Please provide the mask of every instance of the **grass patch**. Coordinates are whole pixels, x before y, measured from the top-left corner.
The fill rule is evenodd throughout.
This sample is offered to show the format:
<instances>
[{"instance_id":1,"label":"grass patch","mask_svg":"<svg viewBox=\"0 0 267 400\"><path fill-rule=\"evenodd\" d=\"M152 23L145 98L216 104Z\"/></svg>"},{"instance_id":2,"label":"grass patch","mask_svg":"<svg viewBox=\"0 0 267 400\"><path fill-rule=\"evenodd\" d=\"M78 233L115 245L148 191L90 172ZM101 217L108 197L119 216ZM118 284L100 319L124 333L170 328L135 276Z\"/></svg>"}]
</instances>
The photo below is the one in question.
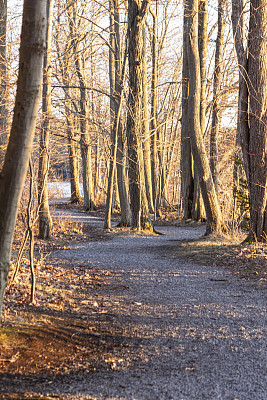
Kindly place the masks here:
<instances>
[{"instance_id":1,"label":"grass patch","mask_svg":"<svg viewBox=\"0 0 267 400\"><path fill-rule=\"evenodd\" d=\"M242 277L249 279L255 279L260 280L262 284L267 283L267 245L262 243L251 243L253 244L242 243L240 237L223 238L221 237L204 237L194 240L182 241L173 247L174 254L179 258L188 260L194 263L205 265L225 267L240 275Z\"/></svg>"}]
</instances>

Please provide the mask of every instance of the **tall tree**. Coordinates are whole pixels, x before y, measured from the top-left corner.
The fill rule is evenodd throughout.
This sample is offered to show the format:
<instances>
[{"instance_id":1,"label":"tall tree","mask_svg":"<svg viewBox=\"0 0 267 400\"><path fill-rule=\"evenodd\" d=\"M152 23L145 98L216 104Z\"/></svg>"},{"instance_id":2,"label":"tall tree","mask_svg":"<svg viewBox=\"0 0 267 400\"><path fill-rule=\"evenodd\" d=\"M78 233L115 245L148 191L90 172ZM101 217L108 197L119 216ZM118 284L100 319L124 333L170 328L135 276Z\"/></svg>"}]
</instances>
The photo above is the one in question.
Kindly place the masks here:
<instances>
[{"instance_id":1,"label":"tall tree","mask_svg":"<svg viewBox=\"0 0 267 400\"><path fill-rule=\"evenodd\" d=\"M207 82L206 74L207 46L208 41L207 28L208 4L208 0L199 0L199 15L198 38L199 52L200 62L201 84L201 89L200 112L200 119L202 135L204 135L205 130L206 114L206 80Z\"/></svg>"},{"instance_id":2,"label":"tall tree","mask_svg":"<svg viewBox=\"0 0 267 400\"><path fill-rule=\"evenodd\" d=\"M142 69L143 67L142 96L142 102L143 116L142 121L143 127L142 129L143 133L142 144L143 142L144 162L145 181L146 187L146 192L150 211L154 212L153 187L152 183L151 158L151 145L149 115L149 103L148 88L147 65L147 57L146 34L146 30L144 25L143 32L143 55L142 60L143 64Z\"/></svg>"},{"instance_id":3,"label":"tall tree","mask_svg":"<svg viewBox=\"0 0 267 400\"><path fill-rule=\"evenodd\" d=\"M7 20L7 0L0 0L0 145L2 146L6 145L7 137L7 104L6 106L7 98L7 80L6 57L6 42Z\"/></svg>"},{"instance_id":4,"label":"tall tree","mask_svg":"<svg viewBox=\"0 0 267 400\"><path fill-rule=\"evenodd\" d=\"M7 150L3 167L1 172L0 195L0 316L2 310L4 293L7 281L10 263L11 251L14 229L18 207L29 162L29 158L31 150L37 116L41 90L42 80L43 57L46 44L46 0L24 0L21 41L20 50L19 73L16 98L12 126Z\"/></svg>"},{"instance_id":5,"label":"tall tree","mask_svg":"<svg viewBox=\"0 0 267 400\"><path fill-rule=\"evenodd\" d=\"M140 230L141 224L141 195L146 191L142 189L146 183L142 179L144 175L140 172L144 171L140 163L143 163L142 154L140 148L142 104L142 78L143 74L142 67L143 45L143 28L149 8L150 0L128 0L128 51L129 73L129 94L128 103L127 126L128 151L129 163L129 182L132 217L132 226Z\"/></svg>"},{"instance_id":6,"label":"tall tree","mask_svg":"<svg viewBox=\"0 0 267 400\"><path fill-rule=\"evenodd\" d=\"M207 94L206 93L207 80L206 73L207 47L208 41L207 28L208 0L199 0L199 14L198 37L199 52L200 62L201 86L200 103L200 121L202 136L204 136L206 127L206 98ZM205 210L204 206L196 167L194 165L194 185L193 194L192 217L193 220L198 221L205 220Z\"/></svg>"},{"instance_id":7,"label":"tall tree","mask_svg":"<svg viewBox=\"0 0 267 400\"><path fill-rule=\"evenodd\" d=\"M183 209L184 219L187 220L192 218L192 210L194 191L193 164L190 139L189 126L188 101L189 97L189 78L188 61L187 38L189 34L188 27L188 19L186 14L184 11L183 38L183 56L182 79L182 113L181 136L181 189L183 205Z\"/></svg>"},{"instance_id":8,"label":"tall tree","mask_svg":"<svg viewBox=\"0 0 267 400\"><path fill-rule=\"evenodd\" d=\"M52 233L52 219L50 214L48 196L47 182L49 166L49 139L51 115L51 77L52 73L51 58L51 48L52 26L52 20L54 0L47 0L47 4L46 8L47 12L47 17L46 48L44 57L43 74L43 83L42 106L42 122L40 140L39 168L38 175L38 193L39 215L39 237L43 239L50 238Z\"/></svg>"},{"instance_id":9,"label":"tall tree","mask_svg":"<svg viewBox=\"0 0 267 400\"><path fill-rule=\"evenodd\" d=\"M200 119L200 100L201 86L200 65L198 43L198 0L184 0L184 12L185 18L188 24L188 34L186 38L186 43L188 58L189 82L188 116L191 146L195 165L197 169L202 195L206 212L207 222L207 233L215 231L221 231L223 227L223 223L220 209L207 157L201 132Z\"/></svg>"},{"instance_id":10,"label":"tall tree","mask_svg":"<svg viewBox=\"0 0 267 400\"><path fill-rule=\"evenodd\" d=\"M117 172L117 179L120 203L121 211L121 217L120 226L129 226L131 222L131 213L125 181L125 174L123 162L123 138L122 113L123 91L125 72L125 68L127 56L127 49L125 49L125 56L122 66L121 57L120 19L119 8L119 4L118 0L110 0L109 4L110 10L110 37L109 60L110 97L111 129L111 155L106 205L106 211L104 227L106 228L110 228L110 223L112 203L113 186L116 172Z\"/></svg>"},{"instance_id":11,"label":"tall tree","mask_svg":"<svg viewBox=\"0 0 267 400\"><path fill-rule=\"evenodd\" d=\"M216 42L215 61L214 73L213 82L213 95L212 118L212 122L210 140L210 166L213 179L216 191L218 190L218 145L217 145L220 126L221 111L220 104L220 90L222 75L223 58L223 54L224 42L223 44L225 25L225 10L226 0L218 0L218 29Z\"/></svg>"},{"instance_id":12,"label":"tall tree","mask_svg":"<svg viewBox=\"0 0 267 400\"><path fill-rule=\"evenodd\" d=\"M267 93L266 89L267 85L267 70L266 66L267 44L267 5L265 1L261 0L250 0L250 13L248 43L248 50L244 45L244 27L242 16L244 12L244 4L241 0L232 2L232 18L235 43L239 67L239 118L238 125L245 169L248 183L250 205L251 211L250 233L248 239L266 240L267 234Z\"/></svg>"},{"instance_id":13,"label":"tall tree","mask_svg":"<svg viewBox=\"0 0 267 400\"><path fill-rule=\"evenodd\" d=\"M161 191L161 176L160 178L161 170L161 148L160 131L158 128L158 1L156 1L156 7L154 12L150 6L150 12L152 16L153 20L152 47L152 66L151 89L151 130L152 152L152 159L151 157L152 165L152 174L153 194L155 213L159 214Z\"/></svg>"},{"instance_id":14,"label":"tall tree","mask_svg":"<svg viewBox=\"0 0 267 400\"><path fill-rule=\"evenodd\" d=\"M55 41L57 52L57 59L59 66L60 76L61 74L62 87L64 91L64 105L66 122L67 126L66 130L68 141L68 148L70 172L71 203L82 203L82 199L80 194L79 179L79 136L76 132L75 127L75 116L78 110L75 103L73 103L73 98L70 85L71 81L71 68L72 60L70 56L70 43L67 39L62 50L60 46L60 41L61 9L61 2L58 0L57 5L57 17ZM75 110L74 108L73 104L75 104Z\"/></svg>"},{"instance_id":15,"label":"tall tree","mask_svg":"<svg viewBox=\"0 0 267 400\"><path fill-rule=\"evenodd\" d=\"M93 188L92 163L92 150L91 141L89 135L89 107L88 102L86 78L84 66L82 59L81 51L79 47L79 41L80 33L77 24L77 19L78 15L77 10L78 4L78 0L72 2L68 0L67 2L68 6L68 15L71 37L71 41L76 71L80 87L80 125L81 137L80 141L82 158L83 178L84 204L84 208L87 210L91 210L95 209L94 193Z\"/></svg>"}]
</instances>

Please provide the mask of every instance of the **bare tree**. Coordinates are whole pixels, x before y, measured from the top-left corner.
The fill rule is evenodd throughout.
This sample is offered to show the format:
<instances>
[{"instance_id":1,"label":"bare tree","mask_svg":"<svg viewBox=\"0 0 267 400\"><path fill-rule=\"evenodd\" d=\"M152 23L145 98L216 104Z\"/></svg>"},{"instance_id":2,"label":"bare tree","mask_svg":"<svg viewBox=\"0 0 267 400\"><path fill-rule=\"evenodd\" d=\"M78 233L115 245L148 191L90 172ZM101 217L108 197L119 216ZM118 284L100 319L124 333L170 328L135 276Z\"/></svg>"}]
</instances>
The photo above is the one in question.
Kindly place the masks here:
<instances>
[{"instance_id":1,"label":"bare tree","mask_svg":"<svg viewBox=\"0 0 267 400\"><path fill-rule=\"evenodd\" d=\"M267 133L267 93L266 89L267 85L267 73L265 63L267 51L266 43L267 37L267 6L264 0L250 0L250 13L248 43L248 50L244 45L244 27L242 15L244 11L244 3L240 0L232 3L232 18L235 44L239 66L239 121L238 125L245 169L248 182L249 196L251 211L250 233L248 239L266 240L267 234Z\"/></svg>"},{"instance_id":2,"label":"bare tree","mask_svg":"<svg viewBox=\"0 0 267 400\"><path fill-rule=\"evenodd\" d=\"M142 171L140 168L141 163L143 163L143 152L141 153L140 148L142 103L142 77L143 33L143 27L149 8L150 0L128 0L128 41L129 75L129 95L128 104L127 127L128 148L129 166L130 193L132 217L132 226L140 230L141 224L141 199L142 193L145 193L145 183L142 179L144 175L142 174L143 168L141 165Z\"/></svg>"},{"instance_id":3,"label":"bare tree","mask_svg":"<svg viewBox=\"0 0 267 400\"><path fill-rule=\"evenodd\" d=\"M70 56L70 42L68 39L64 41L64 46L62 49L60 45L61 7L60 0L58 0L57 7L57 18L55 39L55 43L57 51L57 59L59 66L59 70L57 70L57 78L62 83L62 88L64 92L64 115L67 125L66 132L68 140L68 148L70 172L71 203L82 203L82 199L80 194L79 179L79 136L75 131L75 122L77 111L76 103L74 103L70 85L71 79L71 68L72 60Z\"/></svg>"},{"instance_id":4,"label":"bare tree","mask_svg":"<svg viewBox=\"0 0 267 400\"><path fill-rule=\"evenodd\" d=\"M146 30L144 25L143 32L143 58L142 56L143 67L142 65L143 70L142 95L142 104L143 116L142 120L143 128L143 135L142 139L143 147L143 153L145 177L146 191L150 211L154 212L153 188L152 181L152 176L151 149L150 126L149 119L150 121L149 108L148 83L147 68L147 61Z\"/></svg>"},{"instance_id":5,"label":"bare tree","mask_svg":"<svg viewBox=\"0 0 267 400\"><path fill-rule=\"evenodd\" d=\"M77 24L77 10L78 0L73 1L75 2L68 2L68 15L72 47L75 63L76 71L80 87L80 124L81 136L80 141L82 158L83 174L84 205L85 210L91 210L95 209L94 193L93 188L92 163L92 150L91 141L89 135L89 109L87 92L86 88L87 86L84 65L79 47L79 32Z\"/></svg>"},{"instance_id":6,"label":"bare tree","mask_svg":"<svg viewBox=\"0 0 267 400\"><path fill-rule=\"evenodd\" d=\"M106 205L106 213L104 226L106 229L110 227L110 223L112 203L113 183L114 185L115 174L117 171L117 179L121 212L121 217L120 226L129 226L131 222L131 213L125 181L125 173L123 163L123 135L122 116L123 94L126 61L127 59L127 49L125 49L125 54L122 66L121 57L120 17L119 10L119 4L118 0L110 0L110 38L109 61L110 96L111 126L111 155L109 175Z\"/></svg>"},{"instance_id":7,"label":"bare tree","mask_svg":"<svg viewBox=\"0 0 267 400\"><path fill-rule=\"evenodd\" d=\"M49 166L49 135L50 131L51 109L51 47L52 25L53 5L55 0L47 0L47 18L46 47L46 51L44 56L43 77L42 111L42 122L40 140L39 168L38 175L38 192L39 214L39 237L43 239L47 239L51 237L52 233L52 220L49 209L48 194L47 181Z\"/></svg>"},{"instance_id":8,"label":"bare tree","mask_svg":"<svg viewBox=\"0 0 267 400\"><path fill-rule=\"evenodd\" d=\"M7 0L1 0L0 3L0 145L2 146L6 145L7 137L7 108L6 104L7 100L7 86L6 88L7 82L6 55L6 41L7 19Z\"/></svg>"},{"instance_id":9,"label":"bare tree","mask_svg":"<svg viewBox=\"0 0 267 400\"><path fill-rule=\"evenodd\" d=\"M182 173L181 180L181 190L182 194L183 206L184 219L187 220L192 218L192 209L194 192L193 163L191 149L189 126L189 114L188 110L189 90L189 72L188 59L187 38L189 34L188 27L188 19L185 11L184 13L183 38L183 56L182 79L182 113L181 136L181 169Z\"/></svg>"},{"instance_id":10,"label":"bare tree","mask_svg":"<svg viewBox=\"0 0 267 400\"><path fill-rule=\"evenodd\" d=\"M218 29L216 42L215 61L213 84L213 97L212 118L212 122L210 140L210 166L216 192L218 189L218 151L217 144L220 127L221 110L220 107L220 91L222 75L223 59L223 54L224 42L223 44L225 25L225 10L226 0L218 0Z\"/></svg>"},{"instance_id":11,"label":"bare tree","mask_svg":"<svg viewBox=\"0 0 267 400\"><path fill-rule=\"evenodd\" d=\"M20 51L19 74L14 114L9 142L1 175L0 194L0 303L0 316L2 310L4 293L7 281L10 263L11 249L12 241L18 206L23 188L31 150L37 116L42 82L43 57L45 49L46 37L46 0L37 0L33 2L30 0L24 0L22 29Z\"/></svg>"},{"instance_id":12,"label":"bare tree","mask_svg":"<svg viewBox=\"0 0 267 400\"><path fill-rule=\"evenodd\" d=\"M223 223L220 209L209 165L208 159L206 153L201 132L200 119L200 101L201 85L200 66L198 44L198 0L184 0L184 11L188 26L188 34L186 39L186 43L188 55L189 85L188 115L189 117L189 127L192 151L194 160L197 170L205 208L207 220L207 233L217 231L221 231L223 227Z\"/></svg>"}]
</instances>

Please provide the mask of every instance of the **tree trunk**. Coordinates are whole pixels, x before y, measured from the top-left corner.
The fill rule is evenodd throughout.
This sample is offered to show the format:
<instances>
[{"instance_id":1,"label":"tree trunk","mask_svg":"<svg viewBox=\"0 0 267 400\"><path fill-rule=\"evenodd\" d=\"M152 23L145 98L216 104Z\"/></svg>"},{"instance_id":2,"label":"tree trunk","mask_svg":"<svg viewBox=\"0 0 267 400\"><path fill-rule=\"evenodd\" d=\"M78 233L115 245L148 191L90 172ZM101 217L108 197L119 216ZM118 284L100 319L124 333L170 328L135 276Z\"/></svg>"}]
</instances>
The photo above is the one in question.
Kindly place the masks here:
<instances>
[{"instance_id":1,"label":"tree trunk","mask_svg":"<svg viewBox=\"0 0 267 400\"><path fill-rule=\"evenodd\" d=\"M7 78L6 55L6 40L7 18L7 0L0 0L0 147L1 145L0 155L4 153L2 149L7 143L7 119L8 115L7 104ZM2 156L0 160L2 162Z\"/></svg>"},{"instance_id":2,"label":"tree trunk","mask_svg":"<svg viewBox=\"0 0 267 400\"><path fill-rule=\"evenodd\" d=\"M106 204L106 213L104 227L106 228L110 228L110 223L112 203L112 197L115 174L117 171L117 180L120 204L121 212L121 217L120 226L129 226L131 222L131 214L125 182L125 173L123 165L123 129L121 117L121 113L123 97L123 91L125 70L127 55L127 50L125 50L125 55L122 68L121 63L120 29L119 0L110 0L110 41L109 64L110 86L110 94L111 127L111 158L108 185Z\"/></svg>"},{"instance_id":3,"label":"tree trunk","mask_svg":"<svg viewBox=\"0 0 267 400\"><path fill-rule=\"evenodd\" d=\"M267 134L266 126L267 122L267 94L266 90L267 84L266 56L267 52L267 4L262 0L251 0L250 5L250 17L248 43L248 52L244 45L244 22L242 17L244 2L241 0L232 2L232 17L234 37L239 67L239 97L238 126L245 169L248 185L251 211L249 240L266 240L267 234Z\"/></svg>"},{"instance_id":4,"label":"tree trunk","mask_svg":"<svg viewBox=\"0 0 267 400\"><path fill-rule=\"evenodd\" d=\"M207 48L207 18L208 4L207 0L199 0L199 13L198 36L199 51L200 65L201 83L200 106L200 122L202 137L204 137L206 125L206 70ZM196 221L204 221L206 216L205 213L205 209L203 201L196 167L194 165L194 185L193 194L192 215L192 219Z\"/></svg>"},{"instance_id":5,"label":"tree trunk","mask_svg":"<svg viewBox=\"0 0 267 400\"><path fill-rule=\"evenodd\" d=\"M44 56L43 77L42 111L42 123L40 141L39 167L38 176L38 200L39 208L38 212L39 216L39 238L43 239L47 239L51 238L52 232L52 220L49 209L48 194L47 182L49 167L49 135L50 129L51 107L51 46L52 23L53 7L54 0L47 0L47 20L46 45L46 51Z\"/></svg>"},{"instance_id":6,"label":"tree trunk","mask_svg":"<svg viewBox=\"0 0 267 400\"><path fill-rule=\"evenodd\" d=\"M82 199L80 194L79 179L79 162L78 158L79 154L78 144L76 136L74 132L74 120L73 116L70 111L68 105L70 106L69 96L67 94L65 97L65 110L67 126L68 148L69 159L70 171L70 179L71 195L70 202L75 203L82 204Z\"/></svg>"},{"instance_id":7,"label":"tree trunk","mask_svg":"<svg viewBox=\"0 0 267 400\"><path fill-rule=\"evenodd\" d=\"M80 86L80 127L81 135L80 142L82 159L84 200L84 206L85 210L93 210L96 208L94 200L93 182L92 169L91 146L89 134L89 125L88 127L89 112L88 101L86 91L86 79L78 43L77 18L77 0L69 6L68 14L72 45L76 71Z\"/></svg>"},{"instance_id":8,"label":"tree trunk","mask_svg":"<svg viewBox=\"0 0 267 400\"><path fill-rule=\"evenodd\" d=\"M232 20L234 40L239 65L239 82L238 105L237 130L236 131L235 158L233 173L234 199L233 212L233 222L235 222L236 216L240 211L237 202L236 194L239 190L239 185L240 177L242 174L242 168L239 162L242 156L240 154L239 145L242 149L242 141L241 139L243 136L248 137L248 96L247 73L247 58L245 50L245 16L244 10L245 4L245 0L242 0L233 2L232 11ZM245 169L246 173L248 173L248 165ZM245 128L246 133L244 136L242 132L243 132Z\"/></svg>"},{"instance_id":9,"label":"tree trunk","mask_svg":"<svg viewBox=\"0 0 267 400\"><path fill-rule=\"evenodd\" d=\"M31 150L38 110L42 80L43 55L45 50L46 37L46 0L24 0L22 29L20 51L19 74L13 121L7 150L3 168L1 172L0 195L0 316L2 310L3 302L3 298L8 276L10 261L12 240L18 207L29 162L29 158Z\"/></svg>"},{"instance_id":10,"label":"tree trunk","mask_svg":"<svg viewBox=\"0 0 267 400\"><path fill-rule=\"evenodd\" d=\"M206 70L207 48L207 22L208 0L199 0L199 16L198 37L199 51L200 63L201 85L200 111L200 118L201 130L203 136L205 131L206 113Z\"/></svg>"},{"instance_id":11,"label":"tree trunk","mask_svg":"<svg viewBox=\"0 0 267 400\"><path fill-rule=\"evenodd\" d=\"M139 229L141 228L141 194L142 189L140 186L140 168L138 156L138 140L140 139L141 131L142 94L142 66L143 44L143 26L148 12L150 1L146 0L128 0L128 45L129 67L129 95L128 104L127 127L128 148L129 166L129 183L132 217L132 227Z\"/></svg>"},{"instance_id":12,"label":"tree trunk","mask_svg":"<svg viewBox=\"0 0 267 400\"><path fill-rule=\"evenodd\" d=\"M212 121L210 141L210 166L216 192L218 191L218 146L217 144L220 127L221 110L220 109L220 88L222 75L223 53L224 48L223 44L225 25L225 0L218 0L218 30L216 42L215 61L214 73L213 88L213 98L212 117Z\"/></svg>"},{"instance_id":13,"label":"tree trunk","mask_svg":"<svg viewBox=\"0 0 267 400\"><path fill-rule=\"evenodd\" d=\"M249 134L248 111L248 67L247 50L245 47L245 39L244 14L245 0L232 0L232 22L234 39L238 62L239 72L239 85L238 108L238 134L242 150L245 171L248 184L250 186L250 181L249 172L250 168L249 157Z\"/></svg>"},{"instance_id":14,"label":"tree trunk","mask_svg":"<svg viewBox=\"0 0 267 400\"><path fill-rule=\"evenodd\" d=\"M201 87L200 66L198 44L198 0L185 0L184 3L185 7L184 8L185 16L188 22L188 34L186 42L187 43L189 78L189 95L188 106L189 126L192 150L194 160L197 170L205 208L207 220L207 233L213 232L215 231L220 232L223 226L221 213L210 169L208 159L206 154L201 131L200 120L200 99Z\"/></svg>"},{"instance_id":15,"label":"tree trunk","mask_svg":"<svg viewBox=\"0 0 267 400\"><path fill-rule=\"evenodd\" d=\"M182 81L182 113L181 136L181 188L183 208L183 217L185 221L192 218L192 208L194 191L193 168L190 139L189 126L188 104L189 90L189 81L188 58L187 46L188 26L188 21L185 13L184 17L183 36L183 58Z\"/></svg>"},{"instance_id":16,"label":"tree trunk","mask_svg":"<svg viewBox=\"0 0 267 400\"><path fill-rule=\"evenodd\" d=\"M249 151L250 183L251 226L251 234L259 240L267 240L267 68L266 64L267 50L267 6L266 1L260 0L251 0L250 5L250 17L248 47L248 70L249 92L249 120L250 124L248 145Z\"/></svg>"},{"instance_id":17,"label":"tree trunk","mask_svg":"<svg viewBox=\"0 0 267 400\"><path fill-rule=\"evenodd\" d=\"M119 130L122 130L121 120L121 116L123 97L123 91L124 83L125 71L127 56L127 51L126 49L122 71L119 71L122 76L117 76L117 80L121 81L119 86L115 78L114 86L116 89L111 96L114 100L114 104L112 104L114 107L115 120L111 122L113 122L112 133L111 131L112 142L110 164L107 193L106 206L105 218L104 225L104 229L111 229L111 224L112 202L114 182L116 169L116 165L118 145L118 134ZM116 71L116 75L119 73L118 67L117 65ZM130 220L128 220L126 226L130 224ZM118 100L118 93L121 96ZM111 86L111 94L112 92L112 84ZM125 201L124 196L123 197L123 201ZM122 220L120 224L122 226Z\"/></svg>"},{"instance_id":18,"label":"tree trunk","mask_svg":"<svg viewBox=\"0 0 267 400\"><path fill-rule=\"evenodd\" d=\"M160 177L162 164L161 161L161 150L160 133L158 127L158 14L158 3L156 0L156 10L154 13L150 7L150 12L153 18L153 24L152 47L152 70L151 93L151 130L152 152L152 178L153 190L154 210L156 215L160 215L160 203L161 181Z\"/></svg>"},{"instance_id":19,"label":"tree trunk","mask_svg":"<svg viewBox=\"0 0 267 400\"><path fill-rule=\"evenodd\" d=\"M149 105L148 94L147 67L147 62L146 39L146 31L144 26L143 31L143 83L142 81L143 93L142 99L143 119L142 121L143 125L143 136L142 140L143 144L143 150L145 181L146 191L149 207L150 212L154 212L153 189L152 181L151 162L151 144L150 133L149 114L148 103Z\"/></svg>"},{"instance_id":20,"label":"tree trunk","mask_svg":"<svg viewBox=\"0 0 267 400\"><path fill-rule=\"evenodd\" d=\"M59 65L62 78L63 87L65 98L64 102L65 110L65 115L67 127L66 131L68 140L68 147L69 161L70 171L71 203L77 203L82 204L82 199L80 194L79 179L79 161L78 159L79 155L78 142L77 133L75 136L75 132L74 125L75 119L74 115L75 111L72 111L72 100L70 85L70 76L69 69L70 65L70 60L68 56L69 50L69 44L68 42L62 52L60 48L59 42L60 38L60 0L58 0L58 4L57 7L58 11L58 15L56 27L56 39L57 57Z\"/></svg>"}]
</instances>

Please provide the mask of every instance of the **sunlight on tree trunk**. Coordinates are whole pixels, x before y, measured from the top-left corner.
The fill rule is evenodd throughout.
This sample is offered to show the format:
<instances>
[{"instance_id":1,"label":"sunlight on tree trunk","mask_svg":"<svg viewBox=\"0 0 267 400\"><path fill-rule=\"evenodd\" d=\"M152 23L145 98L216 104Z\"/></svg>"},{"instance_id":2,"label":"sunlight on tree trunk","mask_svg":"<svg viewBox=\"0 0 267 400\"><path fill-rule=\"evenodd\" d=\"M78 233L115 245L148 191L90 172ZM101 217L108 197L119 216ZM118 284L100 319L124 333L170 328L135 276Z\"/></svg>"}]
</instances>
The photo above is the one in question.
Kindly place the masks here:
<instances>
[{"instance_id":1,"label":"sunlight on tree trunk","mask_svg":"<svg viewBox=\"0 0 267 400\"><path fill-rule=\"evenodd\" d=\"M47 184L49 167L49 138L50 130L51 108L51 77L52 73L51 66L51 46L52 24L53 7L54 1L52 0L47 0L47 18L46 51L44 56L43 77L42 111L42 121L40 141L39 167L38 176L38 194L39 216L39 238L44 239L49 239L52 235L52 220L49 209L48 192Z\"/></svg>"},{"instance_id":2,"label":"sunlight on tree trunk","mask_svg":"<svg viewBox=\"0 0 267 400\"><path fill-rule=\"evenodd\" d=\"M189 83L188 115L189 119L189 127L191 143L194 160L197 170L205 208L207 220L207 233L214 232L220 232L224 228L220 209L210 169L208 160L205 149L201 132L200 119L200 99L201 87L200 66L198 46L198 0L184 0L184 11L188 24L188 34L186 42L188 55Z\"/></svg>"},{"instance_id":3,"label":"sunlight on tree trunk","mask_svg":"<svg viewBox=\"0 0 267 400\"><path fill-rule=\"evenodd\" d=\"M25 0L24 4L20 52L19 73L16 99L13 119L10 137L6 154L3 168L1 172L0 195L0 313L2 310L4 293L6 285L10 262L11 248L18 207L28 166L37 116L40 97L42 81L43 56L45 51L46 15L46 0Z\"/></svg>"}]
</instances>

